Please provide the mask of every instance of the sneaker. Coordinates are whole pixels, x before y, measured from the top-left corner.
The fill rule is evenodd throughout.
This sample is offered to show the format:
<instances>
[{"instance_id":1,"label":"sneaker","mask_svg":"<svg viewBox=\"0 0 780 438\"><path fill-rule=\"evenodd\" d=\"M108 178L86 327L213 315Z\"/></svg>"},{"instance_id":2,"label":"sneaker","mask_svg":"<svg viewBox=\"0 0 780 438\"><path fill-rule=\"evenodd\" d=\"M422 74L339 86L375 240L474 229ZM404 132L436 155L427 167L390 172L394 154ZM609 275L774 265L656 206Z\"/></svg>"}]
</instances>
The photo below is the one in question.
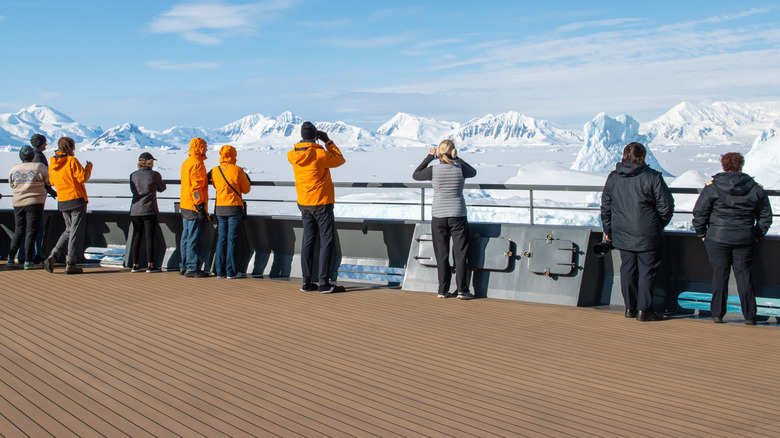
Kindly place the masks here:
<instances>
[{"instance_id":1,"label":"sneaker","mask_svg":"<svg viewBox=\"0 0 780 438\"><path fill-rule=\"evenodd\" d=\"M180 270L179 273L179 275L184 276L186 274L186 270Z\"/></svg>"},{"instance_id":2,"label":"sneaker","mask_svg":"<svg viewBox=\"0 0 780 438\"><path fill-rule=\"evenodd\" d=\"M458 295L458 299L465 300L470 300L474 298L474 295L469 292L459 292Z\"/></svg>"},{"instance_id":3,"label":"sneaker","mask_svg":"<svg viewBox=\"0 0 780 438\"><path fill-rule=\"evenodd\" d=\"M19 267L19 265L13 260L9 259L7 263L7 268L10 269L18 269Z\"/></svg>"},{"instance_id":4,"label":"sneaker","mask_svg":"<svg viewBox=\"0 0 780 438\"><path fill-rule=\"evenodd\" d=\"M237 279L246 278L246 275L240 272L233 276L229 276L226 278L231 279Z\"/></svg>"},{"instance_id":5,"label":"sneaker","mask_svg":"<svg viewBox=\"0 0 780 438\"><path fill-rule=\"evenodd\" d=\"M83 268L79 267L78 266L74 264L75 265L66 265L65 273L68 274L79 274L83 272Z\"/></svg>"},{"instance_id":6,"label":"sneaker","mask_svg":"<svg viewBox=\"0 0 780 438\"><path fill-rule=\"evenodd\" d=\"M148 267L146 270L147 273L157 273L161 272L161 269L156 267Z\"/></svg>"},{"instance_id":7,"label":"sneaker","mask_svg":"<svg viewBox=\"0 0 780 438\"><path fill-rule=\"evenodd\" d=\"M216 278L221 279L223 279L228 278L226 276L222 275L216 275Z\"/></svg>"},{"instance_id":8,"label":"sneaker","mask_svg":"<svg viewBox=\"0 0 780 438\"><path fill-rule=\"evenodd\" d=\"M133 266L130 272L132 273L136 273L143 272L146 271L138 266Z\"/></svg>"},{"instance_id":9,"label":"sneaker","mask_svg":"<svg viewBox=\"0 0 780 438\"><path fill-rule=\"evenodd\" d=\"M185 277L194 278L205 278L210 276L210 273L205 271L199 270L189 270L189 269L183 274Z\"/></svg>"},{"instance_id":10,"label":"sneaker","mask_svg":"<svg viewBox=\"0 0 780 438\"><path fill-rule=\"evenodd\" d=\"M54 257L49 256L44 260L43 265L44 270L50 273L54 273L53 272L55 261Z\"/></svg>"},{"instance_id":11,"label":"sneaker","mask_svg":"<svg viewBox=\"0 0 780 438\"><path fill-rule=\"evenodd\" d=\"M455 292L447 292L445 293L438 293L438 298L452 298L457 296L458 294Z\"/></svg>"},{"instance_id":12,"label":"sneaker","mask_svg":"<svg viewBox=\"0 0 780 438\"><path fill-rule=\"evenodd\" d=\"M311 291L315 291L319 289L317 284L315 283L305 282L304 284L303 282L301 289L299 290L306 292Z\"/></svg>"},{"instance_id":13,"label":"sneaker","mask_svg":"<svg viewBox=\"0 0 780 438\"><path fill-rule=\"evenodd\" d=\"M331 284L327 284L324 288L321 285L319 288L319 293L324 294L337 293L341 292L345 292L346 290L343 286Z\"/></svg>"},{"instance_id":14,"label":"sneaker","mask_svg":"<svg viewBox=\"0 0 780 438\"><path fill-rule=\"evenodd\" d=\"M37 264L33 262L25 262L24 265L24 270L35 270L40 269L38 265L39 264Z\"/></svg>"}]
</instances>

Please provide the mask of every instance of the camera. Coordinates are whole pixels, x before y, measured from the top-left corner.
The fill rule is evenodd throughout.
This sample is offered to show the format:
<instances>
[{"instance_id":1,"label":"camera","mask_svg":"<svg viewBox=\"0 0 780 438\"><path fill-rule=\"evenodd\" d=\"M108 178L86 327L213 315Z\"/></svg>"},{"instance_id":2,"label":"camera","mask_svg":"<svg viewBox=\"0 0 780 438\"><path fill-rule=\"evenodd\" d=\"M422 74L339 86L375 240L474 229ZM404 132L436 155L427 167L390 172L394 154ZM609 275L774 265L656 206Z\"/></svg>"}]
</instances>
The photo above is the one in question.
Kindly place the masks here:
<instances>
[{"instance_id":1,"label":"camera","mask_svg":"<svg viewBox=\"0 0 780 438\"><path fill-rule=\"evenodd\" d=\"M593 254L598 257L603 257L609 252L613 249L612 243L604 241L596 244L593 246L592 251Z\"/></svg>"}]
</instances>

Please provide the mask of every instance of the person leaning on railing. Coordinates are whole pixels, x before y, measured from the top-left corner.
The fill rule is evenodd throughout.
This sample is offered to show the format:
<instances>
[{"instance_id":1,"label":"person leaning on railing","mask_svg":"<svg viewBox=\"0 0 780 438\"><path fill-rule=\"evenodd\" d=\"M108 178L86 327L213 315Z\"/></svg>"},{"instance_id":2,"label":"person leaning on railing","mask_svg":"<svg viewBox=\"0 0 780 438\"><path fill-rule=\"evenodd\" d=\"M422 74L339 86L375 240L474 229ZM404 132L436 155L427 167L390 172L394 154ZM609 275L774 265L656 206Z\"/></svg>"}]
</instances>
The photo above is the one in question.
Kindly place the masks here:
<instances>
[{"instance_id":1,"label":"person leaning on railing","mask_svg":"<svg viewBox=\"0 0 780 438\"><path fill-rule=\"evenodd\" d=\"M24 270L38 269L38 265L34 262L35 250L34 252L35 238L40 226L47 194L46 188L49 183L48 169L42 164L33 161L35 155L32 146L24 146L20 149L19 156L22 162L12 167L9 176L9 182L13 190L13 197L12 202L15 220L14 234L11 243L7 267L12 269L17 267L15 259L23 239L24 241Z\"/></svg>"},{"instance_id":2,"label":"person leaning on railing","mask_svg":"<svg viewBox=\"0 0 780 438\"><path fill-rule=\"evenodd\" d=\"M162 192L167 189L160 173L152 169L156 160L150 152L142 152L139 157L137 163L138 169L130 175L130 187L132 195L130 214L133 225L133 236L131 244L131 272L145 272L152 273L161 271L155 265L155 249L154 245L159 213L157 198L157 192ZM147 268L142 270L138 263L142 237L146 244Z\"/></svg>"},{"instance_id":3,"label":"person leaning on railing","mask_svg":"<svg viewBox=\"0 0 780 438\"><path fill-rule=\"evenodd\" d=\"M429 153L413 173L413 178L418 181L427 180L432 181L434 196L432 211L431 230L439 283L438 290L438 298L457 297L464 300L472 299L473 295L469 290L466 258L468 250L469 234L466 205L463 190L466 178L475 177L477 172L474 168L457 156L457 151L453 140L448 139L441 142L437 148L431 148ZM450 292L451 272L449 260L450 236L453 242L453 256L456 273L456 292ZM429 167L434 158L439 158L440 164Z\"/></svg>"},{"instance_id":4,"label":"person leaning on railing","mask_svg":"<svg viewBox=\"0 0 780 438\"><path fill-rule=\"evenodd\" d=\"M772 209L765 191L752 177L742 172L744 158L740 153L733 152L722 155L721 160L723 172L714 175L712 180L703 189L694 207L692 222L698 237L704 242L713 271L711 308L712 318L715 323L721 323L726 310L730 269L733 267L743 315L747 325L756 325L756 304L752 273L753 256L757 241L766 234L772 223Z\"/></svg>"},{"instance_id":5,"label":"person leaning on railing","mask_svg":"<svg viewBox=\"0 0 780 438\"><path fill-rule=\"evenodd\" d=\"M208 184L207 173L204 162L206 158L207 142L201 138L193 138L190 143L189 156L182 164L181 171L180 211L182 217L183 227L179 250L181 259L180 268L180 275L197 278L209 277L209 272L200 269L199 253L203 238L205 224L210 218L208 214Z\"/></svg>"},{"instance_id":6,"label":"person leaning on railing","mask_svg":"<svg viewBox=\"0 0 780 438\"><path fill-rule=\"evenodd\" d=\"M238 270L238 239L245 212L242 195L250 192L251 183L243 168L236 165L237 150L229 145L224 145L220 150L220 164L212 169L209 173L212 183L216 191L214 213L217 219L217 241L215 259L215 270L217 278L239 279L246 275Z\"/></svg>"},{"instance_id":7,"label":"person leaning on railing","mask_svg":"<svg viewBox=\"0 0 780 438\"><path fill-rule=\"evenodd\" d=\"M65 228L49 256L44 262L44 269L52 274L56 259L64 253L66 254L66 274L77 274L82 272L82 268L77 266L78 261L82 257L86 222L86 208L88 200L85 183L91 176L92 164L89 160L84 167L74 156L75 146L75 141L69 137L61 137L58 142L58 149L50 160L49 171L50 183L57 189L58 208L62 213L65 223Z\"/></svg>"}]
</instances>

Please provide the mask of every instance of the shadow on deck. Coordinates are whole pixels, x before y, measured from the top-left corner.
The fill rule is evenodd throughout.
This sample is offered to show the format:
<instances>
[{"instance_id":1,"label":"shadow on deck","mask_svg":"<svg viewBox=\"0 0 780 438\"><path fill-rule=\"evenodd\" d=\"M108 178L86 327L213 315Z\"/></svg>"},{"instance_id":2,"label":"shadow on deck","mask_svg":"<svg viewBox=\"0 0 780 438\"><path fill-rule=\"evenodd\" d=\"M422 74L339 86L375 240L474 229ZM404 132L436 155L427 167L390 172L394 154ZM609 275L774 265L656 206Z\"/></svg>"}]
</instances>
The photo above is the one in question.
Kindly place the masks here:
<instances>
[{"instance_id":1,"label":"shadow on deck","mask_svg":"<svg viewBox=\"0 0 780 438\"><path fill-rule=\"evenodd\" d=\"M89 268L81 275L49 274L43 271L8 271L0 269L0 436L23 436L283 436L776 436L780 428L780 373L771 371L780 360L777 325L773 322L751 327L736 323L717 325L690 317L647 323L624 319L621 312L490 299L466 301L436 299L434 294L353 286L346 293L327 295L299 291L297 282L250 278L240 280L183 278L175 273L133 274L121 269Z\"/></svg>"}]
</instances>

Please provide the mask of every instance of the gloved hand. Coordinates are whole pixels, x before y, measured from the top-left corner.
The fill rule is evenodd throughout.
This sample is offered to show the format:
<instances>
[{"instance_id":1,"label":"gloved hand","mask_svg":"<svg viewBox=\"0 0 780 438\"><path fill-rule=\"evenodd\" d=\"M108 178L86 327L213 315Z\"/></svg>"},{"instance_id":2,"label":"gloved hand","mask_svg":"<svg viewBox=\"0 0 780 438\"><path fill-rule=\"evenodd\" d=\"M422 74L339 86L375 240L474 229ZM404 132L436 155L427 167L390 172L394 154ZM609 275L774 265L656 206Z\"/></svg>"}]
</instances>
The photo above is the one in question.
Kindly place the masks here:
<instances>
[{"instance_id":1,"label":"gloved hand","mask_svg":"<svg viewBox=\"0 0 780 438\"><path fill-rule=\"evenodd\" d=\"M205 207L205 203L200 203L202 204L196 204L196 210L199 216L199 220L203 222L207 222L209 219L209 217L206 211Z\"/></svg>"},{"instance_id":2,"label":"gloved hand","mask_svg":"<svg viewBox=\"0 0 780 438\"><path fill-rule=\"evenodd\" d=\"M328 134L323 131L317 131L317 138L321 140L325 143L329 142L330 140L328 136Z\"/></svg>"},{"instance_id":3,"label":"gloved hand","mask_svg":"<svg viewBox=\"0 0 780 438\"><path fill-rule=\"evenodd\" d=\"M57 198L57 192L53 189L51 185L45 185L45 189L50 196L55 199Z\"/></svg>"}]
</instances>

